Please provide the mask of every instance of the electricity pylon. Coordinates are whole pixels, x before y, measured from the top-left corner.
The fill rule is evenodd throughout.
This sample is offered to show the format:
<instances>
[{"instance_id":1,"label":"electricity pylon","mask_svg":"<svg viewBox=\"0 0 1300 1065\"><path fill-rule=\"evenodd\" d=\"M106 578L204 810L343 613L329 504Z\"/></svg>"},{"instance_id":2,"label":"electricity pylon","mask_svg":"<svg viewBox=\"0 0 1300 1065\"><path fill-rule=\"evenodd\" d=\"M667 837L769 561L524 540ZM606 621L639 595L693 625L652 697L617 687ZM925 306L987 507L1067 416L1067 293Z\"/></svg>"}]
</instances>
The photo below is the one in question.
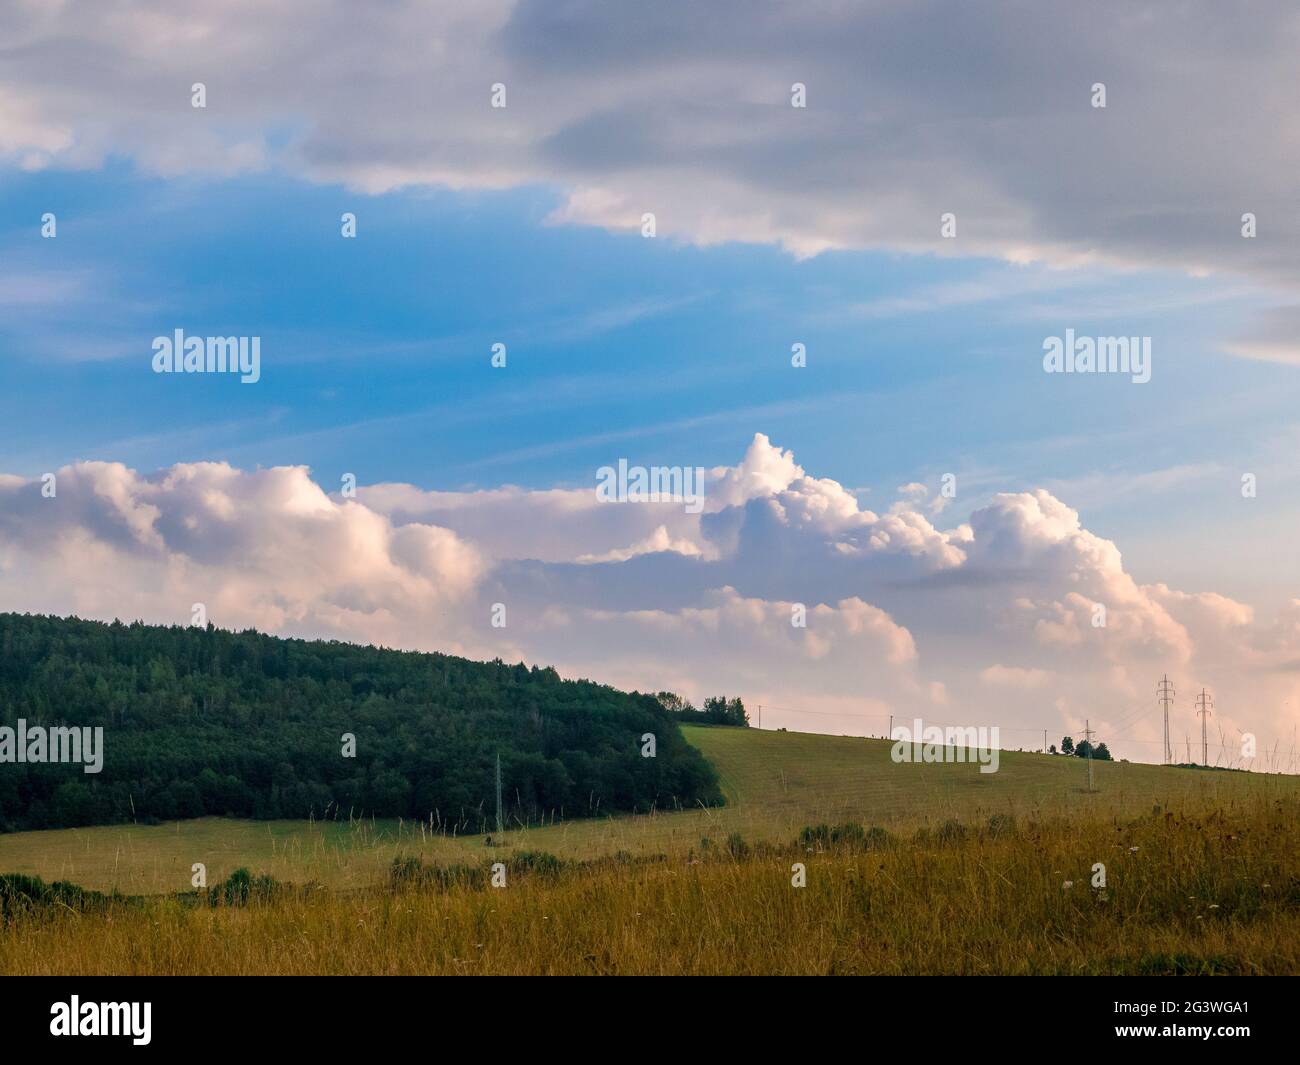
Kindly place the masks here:
<instances>
[{"instance_id":1,"label":"electricity pylon","mask_svg":"<svg viewBox=\"0 0 1300 1065\"><path fill-rule=\"evenodd\" d=\"M1212 711L1212 697L1208 696L1204 687L1196 702L1198 715L1202 717L1202 730L1203 764L1208 766L1208 752L1206 727L1207 717Z\"/></svg>"},{"instance_id":2,"label":"electricity pylon","mask_svg":"<svg viewBox=\"0 0 1300 1065\"><path fill-rule=\"evenodd\" d=\"M1158 686L1159 697L1164 707L1164 730L1165 764L1172 764L1172 750L1170 744L1169 721L1169 707L1175 692L1166 674Z\"/></svg>"}]
</instances>

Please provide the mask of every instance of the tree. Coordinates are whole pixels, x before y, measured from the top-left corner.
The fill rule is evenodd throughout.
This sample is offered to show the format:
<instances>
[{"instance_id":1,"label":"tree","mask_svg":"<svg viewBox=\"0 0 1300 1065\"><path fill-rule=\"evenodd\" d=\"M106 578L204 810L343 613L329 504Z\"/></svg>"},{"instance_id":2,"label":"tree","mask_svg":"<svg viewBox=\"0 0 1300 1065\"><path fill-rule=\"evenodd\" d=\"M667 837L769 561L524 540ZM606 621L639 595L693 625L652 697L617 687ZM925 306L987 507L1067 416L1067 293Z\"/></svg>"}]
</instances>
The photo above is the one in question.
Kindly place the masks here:
<instances>
[{"instance_id":1,"label":"tree","mask_svg":"<svg viewBox=\"0 0 1300 1065\"><path fill-rule=\"evenodd\" d=\"M1074 752L1074 744L1072 738L1067 735L1062 739L1061 750L1064 755L1072 755Z\"/></svg>"},{"instance_id":2,"label":"tree","mask_svg":"<svg viewBox=\"0 0 1300 1065\"><path fill-rule=\"evenodd\" d=\"M672 714L693 713L697 712L694 706L685 698L672 692L662 691L657 694L656 699L665 710Z\"/></svg>"},{"instance_id":3,"label":"tree","mask_svg":"<svg viewBox=\"0 0 1300 1065\"><path fill-rule=\"evenodd\" d=\"M1052 744L1049 748L1049 753L1054 755L1058 754L1056 745Z\"/></svg>"},{"instance_id":4,"label":"tree","mask_svg":"<svg viewBox=\"0 0 1300 1065\"><path fill-rule=\"evenodd\" d=\"M1100 743L1093 752L1093 758L1097 760L1108 761L1114 760L1105 743Z\"/></svg>"},{"instance_id":5,"label":"tree","mask_svg":"<svg viewBox=\"0 0 1300 1065\"><path fill-rule=\"evenodd\" d=\"M0 766L0 829L11 831L229 815L244 817L433 817L452 832L475 832L494 817L496 757L501 756L509 818L513 821L721 802L716 773L675 725L706 718L682 698L623 692L589 681L563 681L553 669L319 641L291 640L214 628L113 624L0 612L0 729L14 731L20 716L31 724L106 729L102 773L83 776L80 765ZM644 734L657 737L656 758L639 756ZM724 713L744 723L739 700L724 701Z\"/></svg>"},{"instance_id":6,"label":"tree","mask_svg":"<svg viewBox=\"0 0 1300 1065\"><path fill-rule=\"evenodd\" d=\"M703 712L711 723L747 727L749 722L741 699L737 698L729 699L724 696L707 698L704 703Z\"/></svg>"}]
</instances>

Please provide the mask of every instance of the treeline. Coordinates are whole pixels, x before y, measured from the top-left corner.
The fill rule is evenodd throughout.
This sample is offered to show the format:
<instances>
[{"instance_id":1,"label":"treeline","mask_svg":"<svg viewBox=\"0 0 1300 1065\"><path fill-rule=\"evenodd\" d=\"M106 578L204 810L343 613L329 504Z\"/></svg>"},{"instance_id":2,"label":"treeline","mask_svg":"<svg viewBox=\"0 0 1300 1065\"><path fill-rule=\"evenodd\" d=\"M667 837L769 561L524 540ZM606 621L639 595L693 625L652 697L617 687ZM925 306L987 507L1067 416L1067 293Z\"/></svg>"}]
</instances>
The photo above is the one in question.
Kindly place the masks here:
<instances>
[{"instance_id":1,"label":"treeline","mask_svg":"<svg viewBox=\"0 0 1300 1065\"><path fill-rule=\"evenodd\" d=\"M0 764L0 832L217 815L264 819L295 818L399 817L432 821L435 830L478 833L495 823L495 766L500 755L506 821L510 823L721 802L713 768L684 738L655 696L621 692L589 681L562 681L554 669L329 642L282 639L255 633L0 614L0 726L103 726L104 765L100 774L85 774L80 764ZM645 733L654 734L654 757L643 757ZM350 758L343 734L356 737Z\"/></svg>"},{"instance_id":2,"label":"treeline","mask_svg":"<svg viewBox=\"0 0 1300 1065\"><path fill-rule=\"evenodd\" d=\"M1094 746L1087 740L1080 741L1076 746L1071 736L1064 736L1060 750L1062 754L1103 761L1113 761L1112 755L1104 742ZM1054 744L1050 748L1050 753L1056 754L1057 750Z\"/></svg>"},{"instance_id":3,"label":"treeline","mask_svg":"<svg viewBox=\"0 0 1300 1065\"><path fill-rule=\"evenodd\" d=\"M702 709L698 709L688 700L672 692L659 692L657 698L662 707L682 723L726 725L748 727L749 720L741 699L722 696L706 698Z\"/></svg>"}]
</instances>

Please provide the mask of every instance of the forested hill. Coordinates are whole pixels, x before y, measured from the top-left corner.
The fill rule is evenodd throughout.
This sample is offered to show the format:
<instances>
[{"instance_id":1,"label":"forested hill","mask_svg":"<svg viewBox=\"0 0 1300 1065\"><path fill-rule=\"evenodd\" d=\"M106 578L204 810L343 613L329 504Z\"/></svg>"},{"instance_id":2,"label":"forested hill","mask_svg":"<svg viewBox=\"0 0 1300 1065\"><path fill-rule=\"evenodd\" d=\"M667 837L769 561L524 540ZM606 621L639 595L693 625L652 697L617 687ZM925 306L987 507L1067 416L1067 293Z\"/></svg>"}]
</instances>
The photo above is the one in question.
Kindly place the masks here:
<instances>
[{"instance_id":1,"label":"forested hill","mask_svg":"<svg viewBox=\"0 0 1300 1065\"><path fill-rule=\"evenodd\" d=\"M345 644L282 639L251 632L96 622L0 613L0 831L223 815L258 818L400 817L429 820L449 831L480 832L495 822L495 758L500 754L507 819L512 823L720 801L715 773L654 698L588 682L561 680L555 670ZM13 754L20 718L26 727L103 726L103 771L85 774L82 764L19 764ZM642 757L644 733L655 734L655 757ZM355 756L346 757L343 735L355 735Z\"/></svg>"}]
</instances>

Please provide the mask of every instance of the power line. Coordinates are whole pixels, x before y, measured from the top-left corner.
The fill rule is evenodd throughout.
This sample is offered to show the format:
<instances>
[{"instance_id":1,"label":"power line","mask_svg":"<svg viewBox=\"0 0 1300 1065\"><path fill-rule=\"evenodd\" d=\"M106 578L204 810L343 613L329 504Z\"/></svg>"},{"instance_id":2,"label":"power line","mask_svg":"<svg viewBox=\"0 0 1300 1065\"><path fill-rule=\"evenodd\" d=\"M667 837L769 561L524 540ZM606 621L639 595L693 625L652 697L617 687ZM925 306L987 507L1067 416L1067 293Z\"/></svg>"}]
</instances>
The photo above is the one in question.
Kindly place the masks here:
<instances>
[{"instance_id":1,"label":"power line","mask_svg":"<svg viewBox=\"0 0 1300 1065\"><path fill-rule=\"evenodd\" d=\"M1092 755L1093 749L1091 739L1094 731L1090 729L1088 720L1085 718L1085 742L1087 746L1087 755L1088 789L1090 793L1093 789L1093 776Z\"/></svg>"},{"instance_id":2,"label":"power line","mask_svg":"<svg viewBox=\"0 0 1300 1065\"><path fill-rule=\"evenodd\" d=\"M504 831L502 815L502 782L500 756L498 751L496 756L495 779L496 809L496 823L498 835Z\"/></svg>"},{"instance_id":3,"label":"power line","mask_svg":"<svg viewBox=\"0 0 1300 1065\"><path fill-rule=\"evenodd\" d=\"M1208 696L1204 687L1197 699L1197 714L1202 717L1202 728L1203 764L1208 766L1208 753L1206 728L1207 718L1211 712L1212 698Z\"/></svg>"},{"instance_id":4,"label":"power line","mask_svg":"<svg viewBox=\"0 0 1300 1065\"><path fill-rule=\"evenodd\" d=\"M1173 760L1172 751L1170 745L1169 720L1169 706L1175 692L1166 674L1158 686L1159 698L1164 708L1164 732L1165 764L1170 764Z\"/></svg>"}]
</instances>

